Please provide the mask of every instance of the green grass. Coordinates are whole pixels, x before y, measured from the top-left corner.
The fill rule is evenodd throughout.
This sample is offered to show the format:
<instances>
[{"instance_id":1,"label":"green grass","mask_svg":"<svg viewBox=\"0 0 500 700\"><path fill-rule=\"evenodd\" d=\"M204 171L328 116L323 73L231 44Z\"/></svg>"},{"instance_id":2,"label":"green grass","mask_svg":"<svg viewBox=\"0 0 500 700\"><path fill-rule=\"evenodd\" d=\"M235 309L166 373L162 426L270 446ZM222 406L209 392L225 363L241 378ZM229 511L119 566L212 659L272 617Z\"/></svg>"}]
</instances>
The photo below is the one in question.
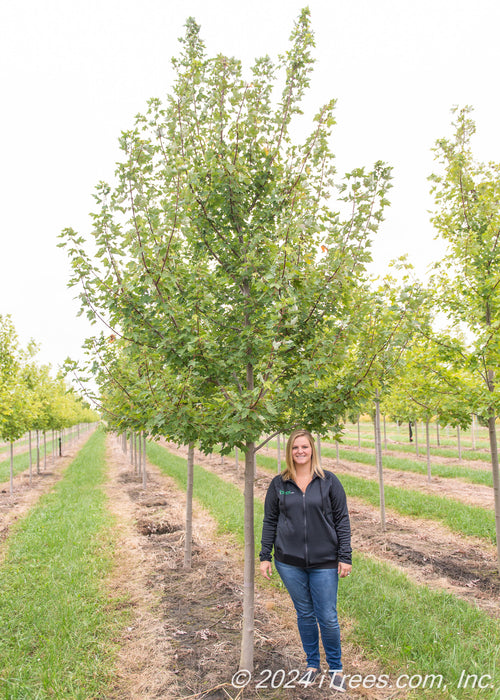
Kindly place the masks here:
<instances>
[{"instance_id":1,"label":"green grass","mask_svg":"<svg viewBox=\"0 0 500 700\"><path fill-rule=\"evenodd\" d=\"M481 611L449 594L432 590L414 583L396 568L364 555L355 555L353 573L349 580L340 582L339 608L341 620L347 616L352 620L347 638L362 649L366 656L377 660L394 681L400 674L406 673L410 676L441 674L448 687L445 691L419 689L412 697L427 698L491 699L500 697L500 673L498 667L498 654L500 647L500 629L498 624ZM234 534L239 544L243 543L243 496L240 490L199 466L195 466L194 483L194 495L210 512L218 523L221 532ZM184 489L186 482L186 461L169 453L166 449L154 444L148 444L148 457ZM478 694L477 690L456 688L463 669L469 674L491 675L496 690L488 689ZM263 513L263 503L255 499L255 529L259 540ZM257 579L258 585L269 585L263 580Z\"/></svg>"},{"instance_id":2,"label":"green grass","mask_svg":"<svg viewBox=\"0 0 500 700\"><path fill-rule=\"evenodd\" d=\"M80 451L68 469L65 476L49 494L45 495L11 533L8 552L0 571L1 594L0 599L0 696L6 700L36 700L44 698L87 700L91 698L103 698L112 669L112 639L124 614L117 612L101 583L112 567L112 519L106 508L105 497L101 488L105 475L104 434L97 430Z\"/></svg>"},{"instance_id":3,"label":"green grass","mask_svg":"<svg viewBox=\"0 0 500 700\"><path fill-rule=\"evenodd\" d=\"M25 452L20 454L14 455L13 462L13 472L14 476L26 470L29 466L29 455ZM0 482L7 482L10 478L10 457L6 460L0 462ZM33 475L36 471L36 459L32 464ZM41 456L41 469L43 466L43 453Z\"/></svg>"},{"instance_id":4,"label":"green grass","mask_svg":"<svg viewBox=\"0 0 500 700\"><path fill-rule=\"evenodd\" d=\"M447 686L447 690L441 693L434 689L416 691L415 698L500 698L500 669L499 665L500 625L485 613L448 593L435 591L414 583L404 574L390 565L365 556L354 556L353 573L347 584L340 582L340 599L342 612L355 620L350 637L370 657L377 659L393 679L404 673L410 676L440 674ZM483 691L457 688L462 669L468 674L491 675L493 687Z\"/></svg>"}]
</instances>

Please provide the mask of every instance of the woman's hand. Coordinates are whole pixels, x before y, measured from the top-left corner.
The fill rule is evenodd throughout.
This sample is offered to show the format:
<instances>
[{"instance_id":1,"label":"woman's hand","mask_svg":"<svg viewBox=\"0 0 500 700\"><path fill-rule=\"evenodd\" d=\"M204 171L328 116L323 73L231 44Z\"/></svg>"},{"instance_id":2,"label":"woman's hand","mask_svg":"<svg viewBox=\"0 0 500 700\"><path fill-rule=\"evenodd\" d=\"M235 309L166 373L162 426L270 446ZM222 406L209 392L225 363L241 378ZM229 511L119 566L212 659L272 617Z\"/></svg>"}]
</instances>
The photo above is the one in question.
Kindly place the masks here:
<instances>
[{"instance_id":1,"label":"woman's hand","mask_svg":"<svg viewBox=\"0 0 500 700\"><path fill-rule=\"evenodd\" d=\"M260 571L262 575L266 578L270 580L271 579L272 571L272 566L270 561L260 561Z\"/></svg>"},{"instance_id":2,"label":"woman's hand","mask_svg":"<svg viewBox=\"0 0 500 700\"><path fill-rule=\"evenodd\" d=\"M339 578L343 578L349 576L351 572L352 568L352 565L343 562L339 562L338 565L338 572Z\"/></svg>"}]
</instances>

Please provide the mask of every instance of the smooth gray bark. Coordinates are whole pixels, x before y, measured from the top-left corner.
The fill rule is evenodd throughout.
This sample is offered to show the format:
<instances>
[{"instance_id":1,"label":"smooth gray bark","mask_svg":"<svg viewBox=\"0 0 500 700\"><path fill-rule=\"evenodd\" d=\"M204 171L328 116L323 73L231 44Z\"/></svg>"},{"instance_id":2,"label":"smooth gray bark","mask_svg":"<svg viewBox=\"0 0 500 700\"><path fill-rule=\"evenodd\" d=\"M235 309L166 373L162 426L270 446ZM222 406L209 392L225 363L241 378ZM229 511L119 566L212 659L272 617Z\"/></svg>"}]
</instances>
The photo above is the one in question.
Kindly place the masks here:
<instances>
[{"instance_id":1,"label":"smooth gray bark","mask_svg":"<svg viewBox=\"0 0 500 700\"><path fill-rule=\"evenodd\" d=\"M254 658L254 610L255 606L254 595L255 563L254 522L254 480L255 444L251 442L246 444L245 457L244 504L244 572L243 595L243 616L240 659L239 668L253 672Z\"/></svg>"},{"instance_id":2,"label":"smooth gray bark","mask_svg":"<svg viewBox=\"0 0 500 700\"><path fill-rule=\"evenodd\" d=\"M431 482L431 471L430 448L430 444L429 425L429 421L427 418L426 423L426 444L427 466L427 473L428 481Z\"/></svg>"},{"instance_id":3,"label":"smooth gray bark","mask_svg":"<svg viewBox=\"0 0 500 700\"><path fill-rule=\"evenodd\" d=\"M144 489L146 489L147 485L147 481L146 460L146 435L147 434L143 433L143 454L142 475L142 484Z\"/></svg>"},{"instance_id":4,"label":"smooth gray bark","mask_svg":"<svg viewBox=\"0 0 500 700\"><path fill-rule=\"evenodd\" d=\"M499 575L500 573L500 482L499 471L498 450L496 430L496 418L494 414L489 416L488 421L490 448L494 495L495 513L496 540L497 546L497 560L499 567Z\"/></svg>"},{"instance_id":5,"label":"smooth gray bark","mask_svg":"<svg viewBox=\"0 0 500 700\"><path fill-rule=\"evenodd\" d=\"M385 506L385 497L383 477L382 455L381 444L380 417L380 403L377 389L375 401L375 419L374 423L375 435L375 448L376 462L379 484L380 509L381 519L381 528L384 532L386 529Z\"/></svg>"},{"instance_id":6,"label":"smooth gray bark","mask_svg":"<svg viewBox=\"0 0 500 700\"><path fill-rule=\"evenodd\" d=\"M192 524L193 502L194 465L194 444L190 443L188 447L187 466L187 479L186 502L185 538L184 557L184 568L191 569L192 559Z\"/></svg>"}]
</instances>

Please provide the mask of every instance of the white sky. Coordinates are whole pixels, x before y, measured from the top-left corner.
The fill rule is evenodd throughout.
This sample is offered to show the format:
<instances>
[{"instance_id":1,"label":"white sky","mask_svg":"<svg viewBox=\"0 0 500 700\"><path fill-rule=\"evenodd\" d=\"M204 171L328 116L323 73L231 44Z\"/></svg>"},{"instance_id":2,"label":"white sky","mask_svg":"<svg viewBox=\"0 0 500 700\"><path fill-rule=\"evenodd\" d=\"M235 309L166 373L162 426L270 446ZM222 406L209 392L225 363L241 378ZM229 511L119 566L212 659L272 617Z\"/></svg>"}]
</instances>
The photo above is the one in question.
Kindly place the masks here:
<instances>
[{"instance_id":1,"label":"white sky","mask_svg":"<svg viewBox=\"0 0 500 700\"><path fill-rule=\"evenodd\" d=\"M200 25L209 56L220 52L239 57L248 67L256 56L285 52L292 26L306 0L81 0L3 0L0 4L1 127L0 314L11 314L23 344L32 336L41 346L39 361L57 366L68 356L80 358L83 339L92 332L85 320L75 318L79 306L66 286L70 267L65 253L56 247L59 232L68 225L83 233L91 229L92 194L98 181L112 178L115 163L120 157L117 141L121 131L131 127L134 115L145 110L147 98L166 95L171 85L170 57L177 55L186 17L193 16ZM472 104L478 132L474 144L477 157L484 160L500 160L499 120L500 6L499 0L313 0L309 2L316 39L316 68L307 100L307 115L312 116L323 103L335 96L339 100L333 142L339 173L383 159L394 167L394 186L389 195L392 203L374 247L375 269L383 275L389 260L406 252L420 275L439 254L427 211L431 206L428 178L434 167L431 149L436 139L451 134L451 106Z\"/></svg>"}]
</instances>

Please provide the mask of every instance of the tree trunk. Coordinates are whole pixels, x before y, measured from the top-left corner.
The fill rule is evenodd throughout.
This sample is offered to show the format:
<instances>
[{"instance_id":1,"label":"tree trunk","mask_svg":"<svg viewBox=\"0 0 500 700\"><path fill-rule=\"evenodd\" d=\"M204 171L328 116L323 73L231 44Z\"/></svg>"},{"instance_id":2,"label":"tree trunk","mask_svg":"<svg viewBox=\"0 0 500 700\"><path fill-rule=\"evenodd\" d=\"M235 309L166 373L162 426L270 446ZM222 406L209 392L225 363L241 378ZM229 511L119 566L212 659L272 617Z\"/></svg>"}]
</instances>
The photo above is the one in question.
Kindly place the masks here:
<instances>
[{"instance_id":1,"label":"tree trunk","mask_svg":"<svg viewBox=\"0 0 500 700\"><path fill-rule=\"evenodd\" d=\"M39 430L37 430L36 433L36 440L37 460L37 474L40 474L40 441Z\"/></svg>"},{"instance_id":2,"label":"tree trunk","mask_svg":"<svg viewBox=\"0 0 500 700\"><path fill-rule=\"evenodd\" d=\"M255 603L254 599L255 571L254 496L254 485L256 464L255 451L255 441L246 441L245 448L244 503L244 567L243 590L243 613L239 669L254 673L254 623ZM250 394L254 389L254 366L249 360L246 366L246 388ZM246 279L242 286L243 296L250 298L250 284ZM250 328L250 311L245 311L245 327ZM247 356L251 356L250 348Z\"/></svg>"},{"instance_id":3,"label":"tree trunk","mask_svg":"<svg viewBox=\"0 0 500 700\"><path fill-rule=\"evenodd\" d=\"M29 483L31 486L32 482L32 446L31 433L31 429L28 433L29 451Z\"/></svg>"},{"instance_id":4,"label":"tree trunk","mask_svg":"<svg viewBox=\"0 0 500 700\"><path fill-rule=\"evenodd\" d=\"M243 618L240 660L239 669L253 672L254 614L254 588L255 566L254 519L254 469L255 443L251 442L246 444L245 457L244 509L244 568L243 601Z\"/></svg>"},{"instance_id":5,"label":"tree trunk","mask_svg":"<svg viewBox=\"0 0 500 700\"><path fill-rule=\"evenodd\" d=\"M489 436L493 482L495 510L496 542L497 544L497 560L500 574L500 485L499 470L498 451L496 429L496 422L494 413L492 412L488 419Z\"/></svg>"},{"instance_id":6,"label":"tree trunk","mask_svg":"<svg viewBox=\"0 0 500 700\"><path fill-rule=\"evenodd\" d=\"M471 430L472 446L472 451L476 450L476 445L475 424L475 414L472 414Z\"/></svg>"},{"instance_id":7,"label":"tree trunk","mask_svg":"<svg viewBox=\"0 0 500 700\"><path fill-rule=\"evenodd\" d=\"M429 419L427 419L426 422L426 444L427 466L427 472L428 482L431 482L431 468L430 451L430 447L429 424Z\"/></svg>"},{"instance_id":8,"label":"tree trunk","mask_svg":"<svg viewBox=\"0 0 500 700\"><path fill-rule=\"evenodd\" d=\"M147 482L146 461L146 435L147 434L143 433L143 455L142 476L142 481L143 489L147 489Z\"/></svg>"},{"instance_id":9,"label":"tree trunk","mask_svg":"<svg viewBox=\"0 0 500 700\"><path fill-rule=\"evenodd\" d=\"M193 487L194 465L194 444L190 443L188 447L187 466L187 480L186 503L186 515L185 536L184 559L184 568L190 569L192 561L192 517L193 509L192 505L193 501Z\"/></svg>"},{"instance_id":10,"label":"tree trunk","mask_svg":"<svg viewBox=\"0 0 500 700\"><path fill-rule=\"evenodd\" d=\"M10 445L10 493L12 496L13 492L13 458L14 460L13 453L13 443L11 440Z\"/></svg>"},{"instance_id":11,"label":"tree trunk","mask_svg":"<svg viewBox=\"0 0 500 700\"><path fill-rule=\"evenodd\" d=\"M138 451L138 475L142 477L142 441L142 430L138 435L138 444L139 442Z\"/></svg>"},{"instance_id":12,"label":"tree trunk","mask_svg":"<svg viewBox=\"0 0 500 700\"><path fill-rule=\"evenodd\" d=\"M378 390L376 392L375 405L376 409L375 414L374 428L376 464L379 482L380 507L381 519L381 527L382 531L386 531L385 508L385 498L383 478L382 456L381 443L380 418L380 404Z\"/></svg>"}]
</instances>

